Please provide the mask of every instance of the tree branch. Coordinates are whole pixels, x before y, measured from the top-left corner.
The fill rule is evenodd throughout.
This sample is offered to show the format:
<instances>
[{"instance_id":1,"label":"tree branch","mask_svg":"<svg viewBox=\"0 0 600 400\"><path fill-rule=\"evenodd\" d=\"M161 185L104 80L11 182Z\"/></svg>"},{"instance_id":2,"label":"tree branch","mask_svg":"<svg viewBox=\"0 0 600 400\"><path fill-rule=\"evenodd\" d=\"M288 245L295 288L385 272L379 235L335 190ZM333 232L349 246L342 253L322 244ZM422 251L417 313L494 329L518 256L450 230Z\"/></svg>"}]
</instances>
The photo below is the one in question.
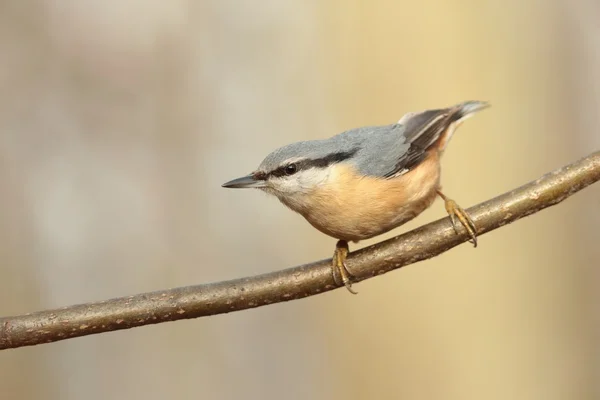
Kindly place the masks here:
<instances>
[{"instance_id":1,"label":"tree branch","mask_svg":"<svg viewBox=\"0 0 600 400\"><path fill-rule=\"evenodd\" d=\"M297 267L256 276L228 281L177 288L28 314L20 316L0 318L0 350L63 340L76 337L183 319L187 319L232 312L305 297L332 290L337 287L333 279L330 264L330 258ZM596 152L581 160L552 172L530 183L469 209L480 235L556 204L600 179L600 152ZM359 281L420 261L431 258L466 241L467 237L463 231L459 236L454 231L447 217L396 237L352 253L348 260L348 268Z\"/></svg>"}]
</instances>

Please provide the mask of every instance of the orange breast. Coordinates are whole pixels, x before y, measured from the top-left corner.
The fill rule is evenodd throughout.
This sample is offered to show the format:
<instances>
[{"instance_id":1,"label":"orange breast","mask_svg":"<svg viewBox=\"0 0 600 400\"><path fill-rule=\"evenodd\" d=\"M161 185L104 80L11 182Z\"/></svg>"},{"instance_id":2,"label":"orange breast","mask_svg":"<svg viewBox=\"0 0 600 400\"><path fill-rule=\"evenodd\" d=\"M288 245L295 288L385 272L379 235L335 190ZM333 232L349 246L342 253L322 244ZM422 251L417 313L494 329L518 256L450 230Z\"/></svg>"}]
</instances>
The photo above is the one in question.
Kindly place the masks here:
<instances>
[{"instance_id":1,"label":"orange breast","mask_svg":"<svg viewBox=\"0 0 600 400\"><path fill-rule=\"evenodd\" d=\"M372 177L360 177L352 167L342 164L334 166L329 180L311 193L306 202L301 207L294 207L296 211L303 215L313 226L326 234L338 239L356 241L373 237L386 232L411 220L431 205L436 196L436 191L439 187L440 174L439 157L437 151L432 151L424 161L408 173L393 179L380 179Z\"/></svg>"}]
</instances>

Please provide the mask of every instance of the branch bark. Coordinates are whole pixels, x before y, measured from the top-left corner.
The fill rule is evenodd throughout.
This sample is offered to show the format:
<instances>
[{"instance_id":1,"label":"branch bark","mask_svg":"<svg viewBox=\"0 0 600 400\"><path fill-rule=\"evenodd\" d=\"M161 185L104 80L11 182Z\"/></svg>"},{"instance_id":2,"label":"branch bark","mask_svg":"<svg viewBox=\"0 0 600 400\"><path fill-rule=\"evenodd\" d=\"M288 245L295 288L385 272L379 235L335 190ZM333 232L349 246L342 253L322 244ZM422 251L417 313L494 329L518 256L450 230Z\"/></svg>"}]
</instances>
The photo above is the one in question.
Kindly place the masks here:
<instances>
[{"instance_id":1,"label":"branch bark","mask_svg":"<svg viewBox=\"0 0 600 400\"><path fill-rule=\"evenodd\" d=\"M18 316L0 318L0 350L53 342L83 336L165 322L226 313L297 299L322 293L337 288L331 273L330 258L288 269L256 276L228 281L184 287L44 311ZM600 152L595 152L587 157L545 175L538 179L516 189L473 207L468 210L478 228L479 235L493 230L558 203L575 193L600 179ZM454 231L448 218L443 218L396 237L352 253L348 259L348 268L359 281L394 270L419 261L431 258L464 242L468 239L464 232L458 235Z\"/></svg>"}]
</instances>

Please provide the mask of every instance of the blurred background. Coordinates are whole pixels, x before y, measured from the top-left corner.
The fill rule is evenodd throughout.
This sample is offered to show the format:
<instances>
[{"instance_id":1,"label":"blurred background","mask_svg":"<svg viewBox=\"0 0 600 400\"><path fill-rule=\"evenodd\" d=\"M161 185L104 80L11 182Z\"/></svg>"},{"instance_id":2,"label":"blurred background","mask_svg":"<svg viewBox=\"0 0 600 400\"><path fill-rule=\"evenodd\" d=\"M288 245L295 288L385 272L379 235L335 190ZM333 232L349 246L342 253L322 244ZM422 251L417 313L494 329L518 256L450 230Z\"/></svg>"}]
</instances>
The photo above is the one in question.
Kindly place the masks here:
<instances>
[{"instance_id":1,"label":"blurred background","mask_svg":"<svg viewBox=\"0 0 600 400\"><path fill-rule=\"evenodd\" d=\"M415 1L368 1L131 0L111 1L5 0L0 5L0 315L5 316L172 287L229 279L276 270L331 256L335 241L314 230L300 217L259 191L222 190L221 183L251 171L269 151L288 142L327 137L351 128L396 122L405 112L447 106L468 99L488 100L494 106L462 125L442 160L444 191L464 207L472 206L600 149L600 4L597 0ZM476 251L468 243L436 258L357 285L358 297L341 290L306 299L227 315L140 328L0 353L0 398L5 399L399 399L507 399L594 399L600 397L600 246L600 186L595 185L558 206L481 237ZM377 241L447 215L439 199L432 208L412 222Z\"/></svg>"}]
</instances>

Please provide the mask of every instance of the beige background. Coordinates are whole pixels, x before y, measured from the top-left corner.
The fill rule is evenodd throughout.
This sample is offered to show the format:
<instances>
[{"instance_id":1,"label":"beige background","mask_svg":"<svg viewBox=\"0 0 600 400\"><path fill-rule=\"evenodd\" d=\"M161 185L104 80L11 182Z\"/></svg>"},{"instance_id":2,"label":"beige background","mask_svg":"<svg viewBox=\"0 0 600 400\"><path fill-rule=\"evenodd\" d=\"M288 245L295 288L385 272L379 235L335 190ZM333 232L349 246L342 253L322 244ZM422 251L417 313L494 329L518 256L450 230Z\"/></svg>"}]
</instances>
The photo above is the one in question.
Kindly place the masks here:
<instances>
[{"instance_id":1,"label":"beige background","mask_svg":"<svg viewBox=\"0 0 600 400\"><path fill-rule=\"evenodd\" d=\"M453 139L443 161L443 183L447 194L466 207L500 194L600 148L600 7L596 0L418 1L194 1L130 0L112 1L4 0L0 10L0 316L165 288L233 278L275 270L330 256L334 243L274 200L257 192L220 189L220 183L251 171L269 151L290 141L326 137L353 127L394 122L406 112L449 105L467 99L489 100L494 107L467 122ZM600 189L597 184L561 205L484 236L476 250L465 244L442 256L358 285L357 298L342 290L309 299L205 319L165 324L0 353L0 398L5 399L484 399L591 399L600 397L599 265ZM439 200L431 209L393 235L445 215Z\"/></svg>"}]
</instances>

